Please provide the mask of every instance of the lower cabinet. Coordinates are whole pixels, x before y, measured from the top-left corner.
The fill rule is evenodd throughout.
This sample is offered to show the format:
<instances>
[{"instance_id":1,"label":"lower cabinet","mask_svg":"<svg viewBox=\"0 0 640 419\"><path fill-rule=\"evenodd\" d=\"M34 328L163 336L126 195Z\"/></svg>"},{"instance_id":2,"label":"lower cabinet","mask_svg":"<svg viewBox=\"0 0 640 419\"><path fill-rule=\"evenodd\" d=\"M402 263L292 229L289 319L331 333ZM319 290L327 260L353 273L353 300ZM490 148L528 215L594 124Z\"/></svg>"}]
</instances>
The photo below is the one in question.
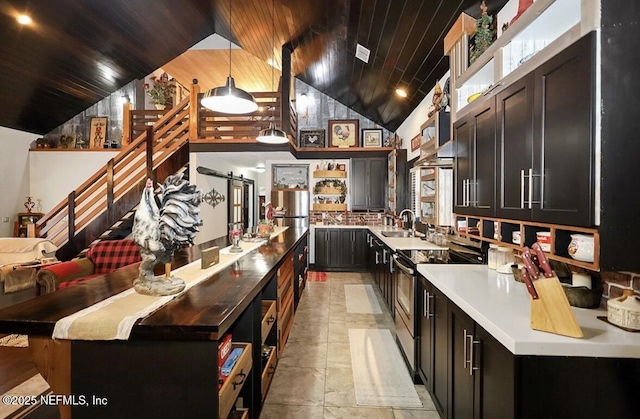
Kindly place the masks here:
<instances>
[{"instance_id":1,"label":"lower cabinet","mask_svg":"<svg viewBox=\"0 0 640 419\"><path fill-rule=\"evenodd\" d=\"M446 297L423 277L419 275L418 288L421 312L419 314L419 358L418 372L427 390L431 393L434 404L442 417L446 417L446 407L448 387L448 372L447 365L449 342L447 337L448 331L448 307Z\"/></svg>"},{"instance_id":2,"label":"lower cabinet","mask_svg":"<svg viewBox=\"0 0 640 419\"><path fill-rule=\"evenodd\" d=\"M449 318L450 326L452 347L450 363L451 375L451 398L449 402L449 418L515 418L514 369L515 357L489 334L473 321L470 317L454 304L449 301L450 309Z\"/></svg>"},{"instance_id":3,"label":"lower cabinet","mask_svg":"<svg viewBox=\"0 0 640 419\"><path fill-rule=\"evenodd\" d=\"M516 399L516 357L436 288L427 279L419 275L421 308L419 372L428 390L441 417L449 419L484 419L517 418L515 405Z\"/></svg>"},{"instance_id":4,"label":"lower cabinet","mask_svg":"<svg viewBox=\"0 0 640 419\"><path fill-rule=\"evenodd\" d=\"M634 389L640 388L640 359L629 359L563 356L515 355L434 286L419 274L420 326L419 372L442 419L540 419L592 418L623 419L637 417L637 393ZM606 393L606 403L601 397Z\"/></svg>"},{"instance_id":5,"label":"lower cabinet","mask_svg":"<svg viewBox=\"0 0 640 419\"><path fill-rule=\"evenodd\" d=\"M341 271L344 270L363 271L367 269L367 229L331 228L316 228L315 233L315 265L317 269Z\"/></svg>"}]
</instances>

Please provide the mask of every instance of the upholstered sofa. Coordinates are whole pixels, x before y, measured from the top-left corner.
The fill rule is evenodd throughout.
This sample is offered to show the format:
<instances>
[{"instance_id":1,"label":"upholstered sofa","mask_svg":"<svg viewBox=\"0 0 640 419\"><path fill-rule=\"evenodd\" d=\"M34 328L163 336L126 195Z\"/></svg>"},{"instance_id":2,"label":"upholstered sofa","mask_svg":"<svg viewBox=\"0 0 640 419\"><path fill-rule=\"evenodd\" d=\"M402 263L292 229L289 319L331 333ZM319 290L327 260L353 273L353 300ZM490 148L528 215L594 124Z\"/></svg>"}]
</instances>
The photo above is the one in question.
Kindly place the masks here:
<instances>
[{"instance_id":1,"label":"upholstered sofa","mask_svg":"<svg viewBox=\"0 0 640 419\"><path fill-rule=\"evenodd\" d=\"M103 274L112 272L119 268L140 262L141 258L138 247L133 240L127 239L104 240L90 246L85 257L79 258L69 261L56 264L40 269L37 275L37 279L42 294L49 293L59 289L69 287L96 277Z\"/></svg>"},{"instance_id":2,"label":"upholstered sofa","mask_svg":"<svg viewBox=\"0 0 640 419\"><path fill-rule=\"evenodd\" d=\"M38 292L36 285L36 269L28 266L38 265L44 260L55 260L56 245L47 239L39 238L0 238L0 308L21 302L36 296Z\"/></svg>"}]
</instances>

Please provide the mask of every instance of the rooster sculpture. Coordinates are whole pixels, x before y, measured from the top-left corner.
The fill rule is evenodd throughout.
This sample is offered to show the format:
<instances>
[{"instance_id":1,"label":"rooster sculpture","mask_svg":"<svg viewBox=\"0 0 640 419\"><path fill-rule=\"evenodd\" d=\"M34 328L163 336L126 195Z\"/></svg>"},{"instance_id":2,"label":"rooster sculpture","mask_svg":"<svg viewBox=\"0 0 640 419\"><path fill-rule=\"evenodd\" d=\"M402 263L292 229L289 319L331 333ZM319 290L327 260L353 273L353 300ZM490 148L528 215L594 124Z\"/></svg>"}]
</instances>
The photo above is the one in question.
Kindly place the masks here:
<instances>
[{"instance_id":1,"label":"rooster sculpture","mask_svg":"<svg viewBox=\"0 0 640 419\"><path fill-rule=\"evenodd\" d=\"M139 276L134 282L134 289L141 294L157 296L172 295L181 292L185 287L184 280L171 276L170 271L170 265L175 251L185 246L193 245L193 238L203 223L199 216L199 206L202 200L202 192L186 181L181 174L169 176L161 187L158 195L160 207L156 201L153 188L153 181L148 179L135 215L132 231L133 239L140 249L142 260L139 270ZM165 275L154 276L154 266L160 262L165 263Z\"/></svg>"}]
</instances>

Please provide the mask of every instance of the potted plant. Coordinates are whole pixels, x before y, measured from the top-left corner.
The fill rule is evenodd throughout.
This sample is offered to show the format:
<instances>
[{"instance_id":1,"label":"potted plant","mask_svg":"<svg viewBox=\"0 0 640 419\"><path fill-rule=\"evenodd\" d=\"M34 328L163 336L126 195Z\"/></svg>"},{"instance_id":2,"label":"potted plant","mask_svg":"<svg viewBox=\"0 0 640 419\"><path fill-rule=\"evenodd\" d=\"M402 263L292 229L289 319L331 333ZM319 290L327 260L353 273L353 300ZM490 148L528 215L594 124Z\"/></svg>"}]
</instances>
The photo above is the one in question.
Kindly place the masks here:
<instances>
[{"instance_id":1,"label":"potted plant","mask_svg":"<svg viewBox=\"0 0 640 419\"><path fill-rule=\"evenodd\" d=\"M163 73L160 77L154 76L150 77L152 85L145 84L145 89L147 93L151 98L151 103L159 110L165 109L165 103L173 97L175 90L175 85L169 81L167 73Z\"/></svg>"}]
</instances>

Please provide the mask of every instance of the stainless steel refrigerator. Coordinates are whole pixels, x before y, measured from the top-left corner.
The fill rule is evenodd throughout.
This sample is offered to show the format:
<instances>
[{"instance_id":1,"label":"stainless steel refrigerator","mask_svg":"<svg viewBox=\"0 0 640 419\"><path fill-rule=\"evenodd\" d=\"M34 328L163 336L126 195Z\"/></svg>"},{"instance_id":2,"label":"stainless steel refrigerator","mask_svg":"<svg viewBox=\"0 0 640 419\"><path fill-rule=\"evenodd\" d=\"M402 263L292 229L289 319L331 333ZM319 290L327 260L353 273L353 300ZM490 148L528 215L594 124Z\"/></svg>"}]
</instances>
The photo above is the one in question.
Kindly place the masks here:
<instances>
[{"instance_id":1,"label":"stainless steel refrigerator","mask_svg":"<svg viewBox=\"0 0 640 419\"><path fill-rule=\"evenodd\" d=\"M274 209L278 208L286 208L284 215L274 215L274 221L278 226L305 227L309 227L309 208L310 204L309 191L287 190L273 190L271 193L271 203Z\"/></svg>"}]
</instances>

